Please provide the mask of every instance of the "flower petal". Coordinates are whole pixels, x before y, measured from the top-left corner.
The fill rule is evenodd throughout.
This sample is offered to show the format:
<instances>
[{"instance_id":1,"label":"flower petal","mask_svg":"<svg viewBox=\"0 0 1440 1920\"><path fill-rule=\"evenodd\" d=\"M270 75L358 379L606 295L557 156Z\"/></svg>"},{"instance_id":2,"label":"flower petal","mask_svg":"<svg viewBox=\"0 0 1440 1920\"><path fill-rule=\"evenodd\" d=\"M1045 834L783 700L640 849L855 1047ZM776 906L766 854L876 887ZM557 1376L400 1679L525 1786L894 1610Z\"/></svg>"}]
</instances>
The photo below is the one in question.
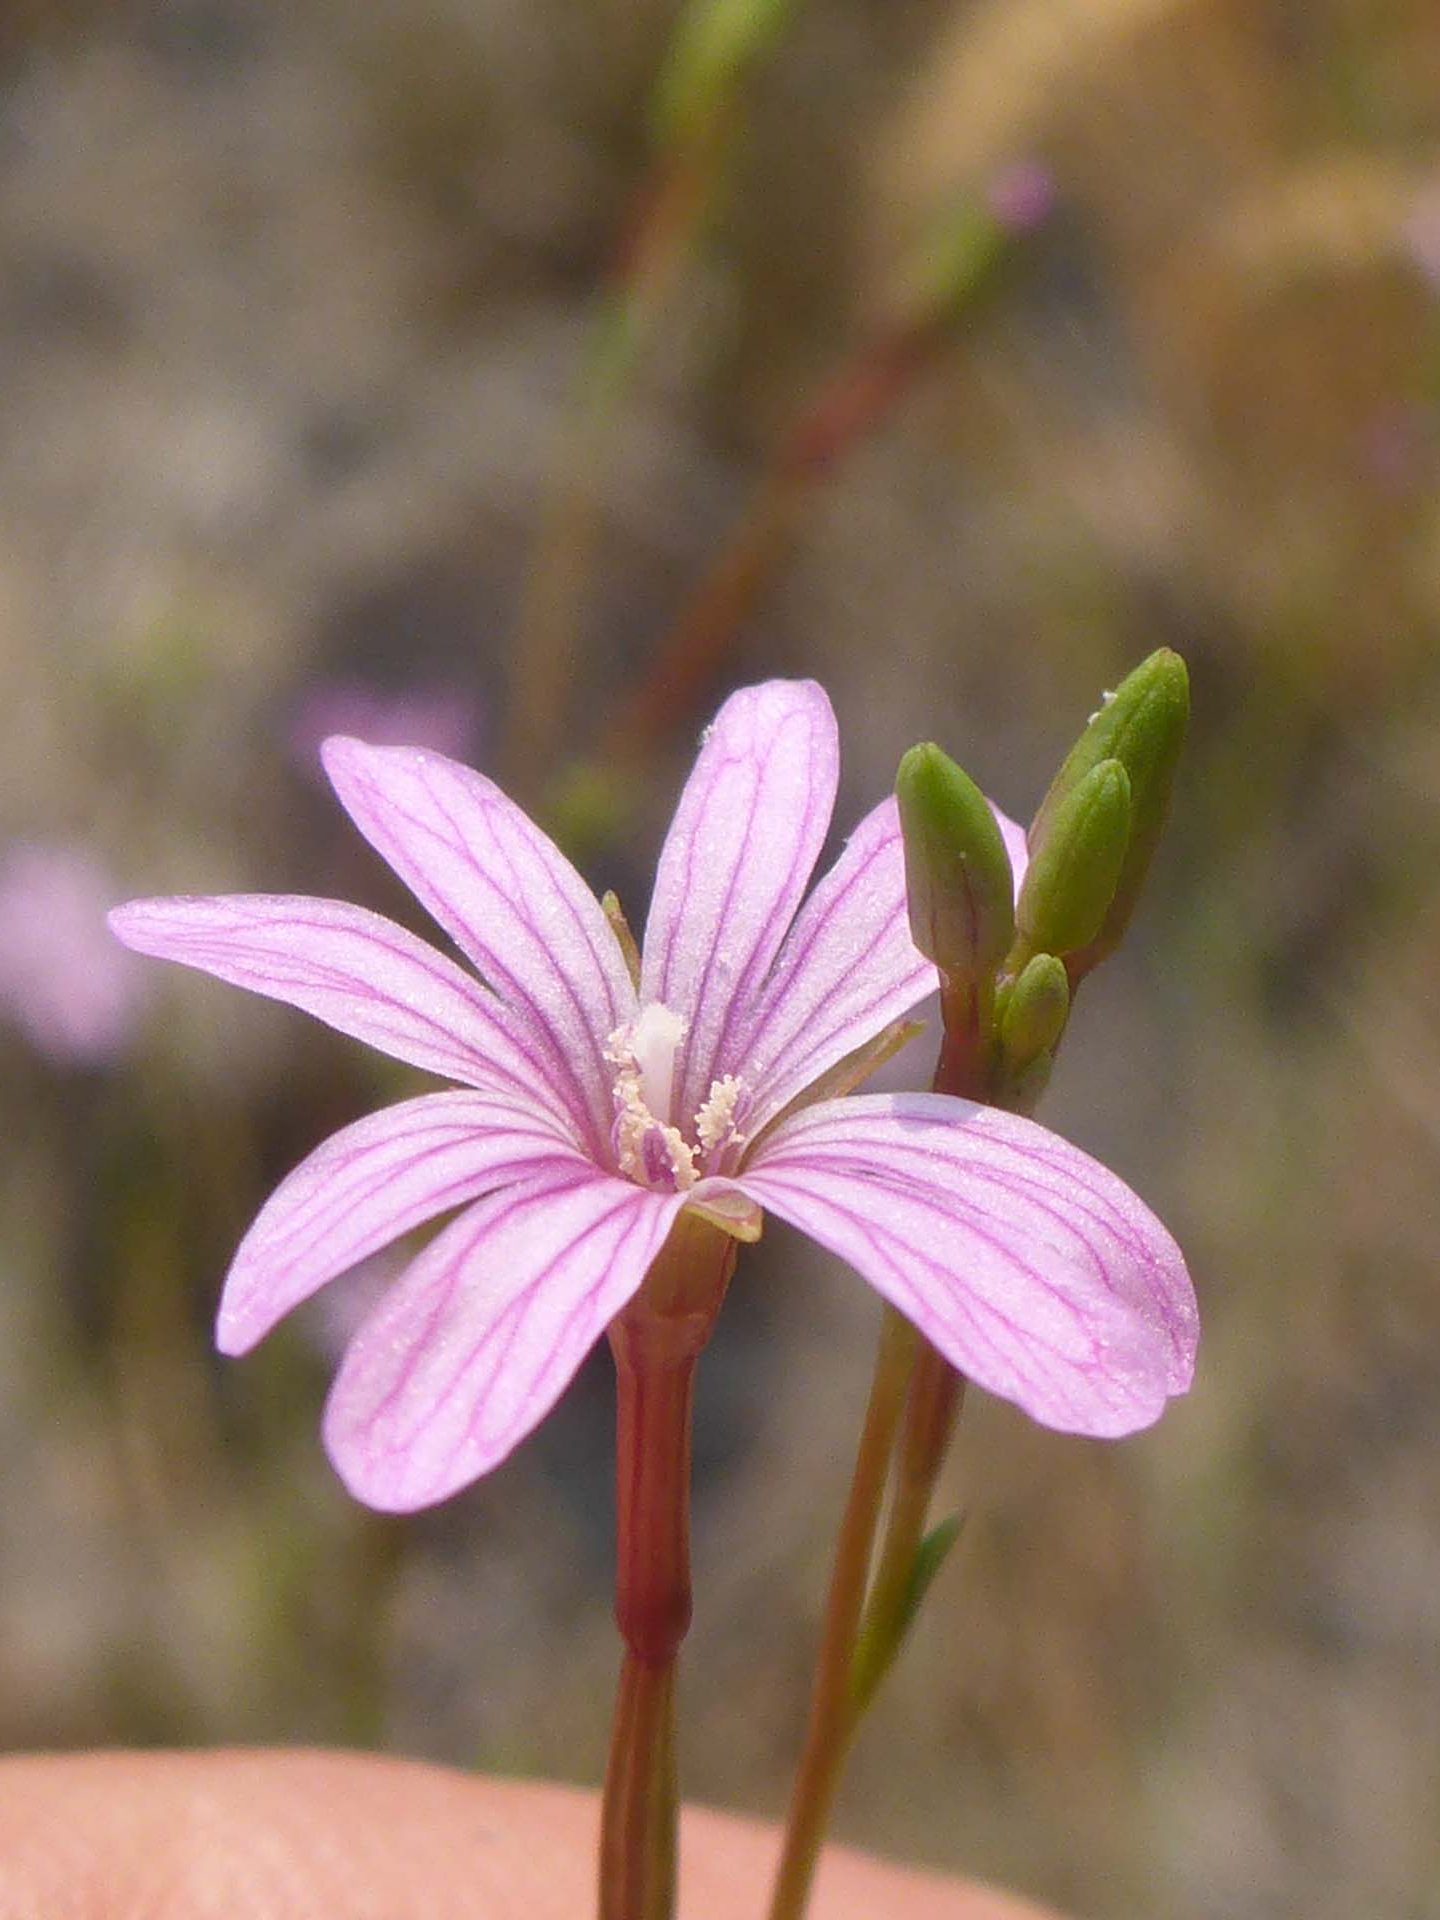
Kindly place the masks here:
<instances>
[{"instance_id":1,"label":"flower petal","mask_svg":"<svg viewBox=\"0 0 1440 1920\"><path fill-rule=\"evenodd\" d=\"M732 1053L718 1063L718 1071L739 1073L746 1087L743 1126L753 1135L808 1084L896 1020L938 986L937 970L915 949L909 928L902 838L896 801L891 795L862 820L840 856L802 908L749 1017L738 1030Z\"/></svg>"},{"instance_id":2,"label":"flower petal","mask_svg":"<svg viewBox=\"0 0 1440 1920\"><path fill-rule=\"evenodd\" d=\"M252 991L298 1007L337 1029L411 1065L474 1086L511 1089L533 1100L542 1097L546 1065L521 1026L493 995L438 952L390 919L346 903L304 896L232 895L210 897L190 896L137 900L111 911L108 924L122 942L136 951L180 962Z\"/></svg>"},{"instance_id":3,"label":"flower petal","mask_svg":"<svg viewBox=\"0 0 1440 1920\"><path fill-rule=\"evenodd\" d=\"M736 692L726 701L706 735L662 849L643 945L641 1001L660 1001L688 1022L676 1061L674 1113L688 1117L703 1103L735 1026L742 1021L780 946L808 882L829 825L838 777L838 741L833 711L823 690L813 682L772 681Z\"/></svg>"},{"instance_id":4,"label":"flower petal","mask_svg":"<svg viewBox=\"0 0 1440 1920\"><path fill-rule=\"evenodd\" d=\"M969 1378L1016 1403L1045 1425L1090 1435L1117 1436L1148 1425L1191 1378L1198 1326L1193 1292L1180 1251L1159 1221L1116 1176L1065 1141L1028 1120L941 1094L852 1096L803 1110L777 1127L738 1179L747 1192L853 1265Z\"/></svg>"},{"instance_id":5,"label":"flower petal","mask_svg":"<svg viewBox=\"0 0 1440 1920\"><path fill-rule=\"evenodd\" d=\"M987 802L997 824L1011 865L1015 897L1017 901L1029 862L1027 830L1003 812L992 799Z\"/></svg>"},{"instance_id":6,"label":"flower petal","mask_svg":"<svg viewBox=\"0 0 1440 1920\"><path fill-rule=\"evenodd\" d=\"M573 1168L587 1164L550 1115L510 1097L464 1091L424 1095L372 1114L328 1138L284 1179L262 1208L235 1254L223 1291L217 1327L217 1346L230 1355L248 1351L289 1311L335 1277L420 1224L490 1190L559 1164Z\"/></svg>"},{"instance_id":7,"label":"flower petal","mask_svg":"<svg viewBox=\"0 0 1440 1920\"><path fill-rule=\"evenodd\" d=\"M346 1355L326 1406L325 1441L338 1472L356 1497L384 1511L410 1511L444 1499L498 1464L550 1409L609 1322L636 1292L684 1201L591 1171L536 1179L483 1198L438 1235L365 1322Z\"/></svg>"},{"instance_id":8,"label":"flower petal","mask_svg":"<svg viewBox=\"0 0 1440 1920\"><path fill-rule=\"evenodd\" d=\"M487 777L433 752L408 748L375 748L341 736L325 742L322 758L338 795L358 828L469 957L503 1001L523 1018L532 1045L546 1052L549 1077L571 1088L571 1103L586 1114L593 1146L607 1140L612 1118L611 1071L603 1056L607 1038L636 1014L634 994L622 954L597 900L555 845Z\"/></svg>"}]
</instances>

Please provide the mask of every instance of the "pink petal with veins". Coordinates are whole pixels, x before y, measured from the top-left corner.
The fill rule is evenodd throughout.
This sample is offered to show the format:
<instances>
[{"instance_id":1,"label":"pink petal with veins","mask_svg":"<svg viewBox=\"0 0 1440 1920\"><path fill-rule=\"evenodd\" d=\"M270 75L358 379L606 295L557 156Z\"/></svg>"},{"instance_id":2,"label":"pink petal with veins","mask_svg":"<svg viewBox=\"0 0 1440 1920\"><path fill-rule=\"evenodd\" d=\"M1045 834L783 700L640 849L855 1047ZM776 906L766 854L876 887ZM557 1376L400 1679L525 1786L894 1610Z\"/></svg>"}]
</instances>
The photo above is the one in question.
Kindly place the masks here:
<instances>
[{"instance_id":1,"label":"pink petal with veins","mask_svg":"<svg viewBox=\"0 0 1440 1920\"><path fill-rule=\"evenodd\" d=\"M333 738L323 747L324 762L338 795L359 829L469 957L502 1000L522 1018L533 1047L548 1057L547 1077L569 1089L568 1104L586 1112L593 1146L608 1137L612 1116L612 1073L603 1056L607 1038L635 1014L635 998L623 957L596 898L554 844L488 778L442 756L412 748L369 748L356 740Z\"/></svg>"},{"instance_id":2,"label":"pink petal with veins","mask_svg":"<svg viewBox=\"0 0 1440 1920\"><path fill-rule=\"evenodd\" d=\"M1013 820L990 799L988 803L997 824L1011 865L1015 897L1017 902L1029 861L1028 846L1026 829Z\"/></svg>"},{"instance_id":3,"label":"pink petal with veins","mask_svg":"<svg viewBox=\"0 0 1440 1920\"><path fill-rule=\"evenodd\" d=\"M1193 1291L1179 1250L1159 1221L1114 1174L1036 1123L941 1094L854 1096L814 1106L781 1123L738 1179L753 1197L850 1263L964 1374L1053 1428L1100 1436L1118 1436L1149 1425L1191 1378L1198 1327Z\"/></svg>"},{"instance_id":4,"label":"pink petal with veins","mask_svg":"<svg viewBox=\"0 0 1440 1920\"><path fill-rule=\"evenodd\" d=\"M905 1014L938 986L936 970L914 947L909 930L902 842L896 802L892 796L867 815L800 911L763 988L719 1070L740 1074L748 1090L744 1124L752 1133L829 1068Z\"/></svg>"},{"instance_id":5,"label":"pink petal with veins","mask_svg":"<svg viewBox=\"0 0 1440 1920\"><path fill-rule=\"evenodd\" d=\"M698 1108L732 1048L732 1035L748 1014L805 891L829 825L838 777L838 745L834 716L827 697L815 683L772 681L732 694L709 729L662 848L643 945L641 1001L662 1001L688 1024L676 1060L675 1111L688 1116Z\"/></svg>"},{"instance_id":6,"label":"pink petal with veins","mask_svg":"<svg viewBox=\"0 0 1440 1920\"><path fill-rule=\"evenodd\" d=\"M217 1345L228 1354L247 1352L286 1314L328 1282L420 1224L496 1188L546 1170L588 1169L588 1163L551 1116L514 1098L479 1092L445 1092L423 1096L379 1111L335 1133L310 1154L274 1191L242 1240L226 1280L218 1318Z\"/></svg>"},{"instance_id":7,"label":"pink petal with veins","mask_svg":"<svg viewBox=\"0 0 1440 1920\"><path fill-rule=\"evenodd\" d=\"M230 895L213 897L185 896L135 901L111 911L108 922L119 940L136 951L170 959L298 1008L402 1061L464 1084L512 1090L533 1100L544 1097L550 1063L523 1027L488 991L449 960L396 923L354 905L305 896ZM554 1076L551 1103L575 1127L583 1121L563 1104L570 1087Z\"/></svg>"},{"instance_id":8,"label":"pink petal with veins","mask_svg":"<svg viewBox=\"0 0 1440 1920\"><path fill-rule=\"evenodd\" d=\"M346 1354L326 1407L325 1442L337 1470L355 1496L385 1511L409 1511L443 1499L497 1465L546 1415L611 1320L636 1292L684 1200L589 1171L533 1180L482 1199L436 1237L367 1320Z\"/></svg>"}]
</instances>

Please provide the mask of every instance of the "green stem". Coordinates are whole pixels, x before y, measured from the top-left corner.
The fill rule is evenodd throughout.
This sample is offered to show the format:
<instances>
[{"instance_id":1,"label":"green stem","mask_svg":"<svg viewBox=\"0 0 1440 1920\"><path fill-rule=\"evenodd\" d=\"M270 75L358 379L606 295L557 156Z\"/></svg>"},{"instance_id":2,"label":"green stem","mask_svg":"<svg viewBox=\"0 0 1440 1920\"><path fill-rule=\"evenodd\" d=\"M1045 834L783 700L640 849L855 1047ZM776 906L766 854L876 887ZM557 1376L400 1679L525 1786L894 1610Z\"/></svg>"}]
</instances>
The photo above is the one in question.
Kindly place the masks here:
<instances>
[{"instance_id":1,"label":"green stem","mask_svg":"<svg viewBox=\"0 0 1440 1920\"><path fill-rule=\"evenodd\" d=\"M935 1485L963 1403L964 1380L932 1345L891 1308L887 1307L867 1414L837 1554L805 1741L789 1812L769 1920L804 1920L831 1812L853 1736L873 1692L860 1669L861 1644L893 1650L911 1604L919 1550ZM994 1070L968 1019L952 1028L947 1007L947 1030L933 1082L936 1090L976 1098L995 1097ZM881 1501L900 1422L902 1393L904 1417L886 1531L867 1605L867 1586Z\"/></svg>"},{"instance_id":2,"label":"green stem","mask_svg":"<svg viewBox=\"0 0 1440 1920\"><path fill-rule=\"evenodd\" d=\"M921 1340L911 1379L904 1426L896 1460L893 1489L883 1539L858 1644L887 1650L887 1663L904 1632L912 1605L918 1551L925 1535L936 1484L963 1404L965 1381L928 1341ZM868 1706L869 1689L856 1700L857 1716Z\"/></svg>"},{"instance_id":3,"label":"green stem","mask_svg":"<svg viewBox=\"0 0 1440 1920\"><path fill-rule=\"evenodd\" d=\"M544 514L522 596L512 654L515 676L501 768L509 791L534 791L541 770L553 766L562 742L568 693L583 651L581 627L593 558L601 535L605 455L635 367L658 324L707 204L721 150L720 124L678 157L661 161L637 201L637 213L598 317L579 404L561 437L555 489Z\"/></svg>"},{"instance_id":4,"label":"green stem","mask_svg":"<svg viewBox=\"0 0 1440 1920\"><path fill-rule=\"evenodd\" d=\"M770 1909L770 1920L798 1920L804 1912L856 1717L851 1687L851 1673L881 1503L918 1338L910 1324L892 1308L886 1307L870 1394L835 1558L803 1752L792 1795L781 1858Z\"/></svg>"}]
</instances>

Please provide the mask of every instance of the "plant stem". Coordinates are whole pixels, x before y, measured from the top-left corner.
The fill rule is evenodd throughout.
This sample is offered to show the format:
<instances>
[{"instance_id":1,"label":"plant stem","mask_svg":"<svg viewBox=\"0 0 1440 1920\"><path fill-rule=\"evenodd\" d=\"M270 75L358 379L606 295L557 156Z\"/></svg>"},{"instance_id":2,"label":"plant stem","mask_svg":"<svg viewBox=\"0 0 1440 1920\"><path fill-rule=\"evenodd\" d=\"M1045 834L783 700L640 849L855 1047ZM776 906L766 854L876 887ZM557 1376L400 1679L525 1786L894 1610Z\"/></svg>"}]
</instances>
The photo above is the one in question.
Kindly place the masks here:
<instances>
[{"instance_id":1,"label":"plant stem","mask_svg":"<svg viewBox=\"0 0 1440 1920\"><path fill-rule=\"evenodd\" d=\"M887 1308L850 1499L840 1537L805 1739L768 1920L804 1920L824 1837L852 1738L870 1697L856 1687L861 1639L893 1648L911 1600L917 1552L924 1534L934 1487L963 1404L965 1381L941 1354L893 1309ZM936 1091L982 1099L996 1095L995 1071L969 1016L958 1020L951 1005L933 1084ZM866 1590L882 1496L901 1415L900 1393L904 1394L904 1426L894 1467L894 1484L885 1535L867 1605ZM904 1361L896 1374L895 1349L904 1339Z\"/></svg>"},{"instance_id":2,"label":"plant stem","mask_svg":"<svg viewBox=\"0 0 1440 1920\"><path fill-rule=\"evenodd\" d=\"M869 1399L834 1564L802 1758L791 1798L783 1849L770 1910L770 1920L798 1920L804 1912L845 1757L857 1718L851 1691L851 1673L881 1501L918 1340L909 1322L887 1305L881 1332Z\"/></svg>"},{"instance_id":3,"label":"plant stem","mask_svg":"<svg viewBox=\"0 0 1440 1920\"><path fill-rule=\"evenodd\" d=\"M963 1404L965 1381L928 1341L921 1339L910 1381L903 1431L896 1457L893 1490L881 1548L861 1631L866 1642L893 1649L903 1631L911 1604L917 1553L926 1530L935 1487ZM857 1716L868 1702L857 1700Z\"/></svg>"},{"instance_id":4,"label":"plant stem","mask_svg":"<svg viewBox=\"0 0 1440 1920\"><path fill-rule=\"evenodd\" d=\"M607 759L642 759L678 723L682 723L723 664L727 652L786 553L811 492L882 423L945 337L941 329L925 325L891 327L861 342L804 407L769 460L749 504L605 740Z\"/></svg>"},{"instance_id":5,"label":"plant stem","mask_svg":"<svg viewBox=\"0 0 1440 1920\"><path fill-rule=\"evenodd\" d=\"M691 1616L689 1521L694 1374L733 1266L735 1242L694 1215L682 1214L637 1298L609 1329L617 1379L616 1564L615 1614L626 1648L617 1695L602 1803L598 1911L600 1920L671 1920L675 1912L678 1803L674 1726L675 1665Z\"/></svg>"},{"instance_id":6,"label":"plant stem","mask_svg":"<svg viewBox=\"0 0 1440 1920\"><path fill-rule=\"evenodd\" d=\"M601 532L604 461L637 362L656 327L690 247L708 199L721 149L723 126L719 123L681 155L657 162L637 199L598 318L578 404L561 437L554 490L544 513L521 600L513 654L515 674L502 766L510 791L527 792L556 760L564 728L567 694L581 654L583 610L593 556Z\"/></svg>"}]
</instances>

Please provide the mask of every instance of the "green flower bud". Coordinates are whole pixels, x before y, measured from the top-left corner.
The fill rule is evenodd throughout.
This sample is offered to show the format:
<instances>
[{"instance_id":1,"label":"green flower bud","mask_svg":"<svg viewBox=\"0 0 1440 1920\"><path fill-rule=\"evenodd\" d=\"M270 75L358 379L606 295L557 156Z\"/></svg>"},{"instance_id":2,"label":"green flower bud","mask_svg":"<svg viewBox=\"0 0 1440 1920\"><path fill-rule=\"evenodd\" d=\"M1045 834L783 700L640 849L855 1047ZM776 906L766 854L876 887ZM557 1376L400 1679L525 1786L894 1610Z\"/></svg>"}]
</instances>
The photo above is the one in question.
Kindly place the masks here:
<instances>
[{"instance_id":1,"label":"green flower bud","mask_svg":"<svg viewBox=\"0 0 1440 1920\"><path fill-rule=\"evenodd\" d=\"M949 209L933 226L903 279L896 304L897 312L915 324L941 320L958 312L988 281L1005 256L1010 241L1005 229L988 209L968 199Z\"/></svg>"},{"instance_id":2,"label":"green flower bud","mask_svg":"<svg viewBox=\"0 0 1440 1920\"><path fill-rule=\"evenodd\" d=\"M1031 857L1015 914L1027 951L1064 956L1089 946L1100 933L1114 899L1129 847L1132 811L1129 776L1119 759L1109 758L1092 767L1061 800L1031 844Z\"/></svg>"},{"instance_id":3,"label":"green flower bud","mask_svg":"<svg viewBox=\"0 0 1440 1920\"><path fill-rule=\"evenodd\" d=\"M728 103L746 68L765 52L783 29L796 0L691 0L677 23L651 108L656 138L663 149L694 138L709 128Z\"/></svg>"},{"instance_id":4,"label":"green flower bud","mask_svg":"<svg viewBox=\"0 0 1440 1920\"><path fill-rule=\"evenodd\" d=\"M897 774L896 791L903 834L910 926L915 944L949 981L988 982L1009 950L1014 933L1013 876L1000 831L986 798L969 778L936 744L916 745L903 756Z\"/></svg>"},{"instance_id":5,"label":"green flower bud","mask_svg":"<svg viewBox=\"0 0 1440 1920\"><path fill-rule=\"evenodd\" d=\"M1169 649L1159 649L1134 669L1103 703L1060 768L1030 827L1031 848L1046 839L1057 810L1102 760L1118 759L1129 777L1131 805L1129 845L1108 912L1096 933L1092 963L1114 948L1129 921L1167 816L1174 777L1188 722L1189 703L1188 673L1182 658Z\"/></svg>"},{"instance_id":6,"label":"green flower bud","mask_svg":"<svg viewBox=\"0 0 1440 1920\"><path fill-rule=\"evenodd\" d=\"M1051 953L1036 953L1024 967L1007 996L1000 1018L1000 1036L1007 1066L1013 1072L1022 1072L1041 1056L1053 1050L1065 1028L1070 1002L1069 982L1063 962Z\"/></svg>"}]
</instances>

